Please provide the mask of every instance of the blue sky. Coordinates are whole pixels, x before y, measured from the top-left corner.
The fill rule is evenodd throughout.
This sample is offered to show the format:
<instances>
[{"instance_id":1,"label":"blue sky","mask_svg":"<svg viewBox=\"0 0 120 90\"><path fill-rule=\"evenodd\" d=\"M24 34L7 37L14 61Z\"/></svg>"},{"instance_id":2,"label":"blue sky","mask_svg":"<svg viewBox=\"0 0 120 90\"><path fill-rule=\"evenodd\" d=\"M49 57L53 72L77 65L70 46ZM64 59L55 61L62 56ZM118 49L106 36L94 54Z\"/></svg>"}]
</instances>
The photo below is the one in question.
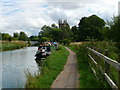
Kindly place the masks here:
<instances>
[{"instance_id":1,"label":"blue sky","mask_svg":"<svg viewBox=\"0 0 120 90\"><path fill-rule=\"evenodd\" d=\"M1 0L0 3L1 12L0 13L0 23L2 23L1 27L0 25L1 32L3 32L10 33L11 35L15 32L19 32L22 31L26 32L29 36L32 35L38 35L38 33L43 25L50 25L53 23L57 23L59 19L67 19L69 24L72 26L74 25L78 25L80 19L85 16L89 16L93 14L95 14L104 19L105 20L111 20L111 19L113 16L118 14L118 2L119 0L80 0L41 0Z\"/></svg>"}]
</instances>

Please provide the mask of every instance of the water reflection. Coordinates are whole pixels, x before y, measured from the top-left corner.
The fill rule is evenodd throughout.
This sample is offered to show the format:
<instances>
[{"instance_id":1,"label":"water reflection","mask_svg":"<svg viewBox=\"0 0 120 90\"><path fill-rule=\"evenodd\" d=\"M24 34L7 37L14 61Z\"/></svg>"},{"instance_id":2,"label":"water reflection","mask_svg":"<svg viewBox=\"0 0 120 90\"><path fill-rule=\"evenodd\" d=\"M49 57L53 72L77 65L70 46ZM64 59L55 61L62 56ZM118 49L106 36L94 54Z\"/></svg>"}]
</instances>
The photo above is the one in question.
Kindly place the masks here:
<instances>
[{"instance_id":1,"label":"water reflection","mask_svg":"<svg viewBox=\"0 0 120 90\"><path fill-rule=\"evenodd\" d=\"M28 48L17 50L10 51L0 52L1 54L2 52L2 81L0 79L0 83L1 81L2 83L2 88L24 88L26 81L26 75L25 73L27 70L33 75L39 72L39 68L37 63L36 65L35 57L34 56L36 52L37 48L38 47L28 47Z\"/></svg>"}]
</instances>

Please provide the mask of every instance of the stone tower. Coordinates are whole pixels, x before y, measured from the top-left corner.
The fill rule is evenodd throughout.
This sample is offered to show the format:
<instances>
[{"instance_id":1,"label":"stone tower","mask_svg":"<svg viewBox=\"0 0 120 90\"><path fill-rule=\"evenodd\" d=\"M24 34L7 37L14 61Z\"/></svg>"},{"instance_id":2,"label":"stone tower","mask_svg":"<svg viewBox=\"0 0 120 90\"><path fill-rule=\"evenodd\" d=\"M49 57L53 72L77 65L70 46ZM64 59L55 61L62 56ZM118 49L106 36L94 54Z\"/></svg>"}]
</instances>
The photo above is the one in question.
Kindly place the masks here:
<instances>
[{"instance_id":1,"label":"stone tower","mask_svg":"<svg viewBox=\"0 0 120 90\"><path fill-rule=\"evenodd\" d=\"M63 28L67 26L69 26L67 22L67 20L62 20L64 21L60 20L58 22L59 28Z\"/></svg>"}]
</instances>

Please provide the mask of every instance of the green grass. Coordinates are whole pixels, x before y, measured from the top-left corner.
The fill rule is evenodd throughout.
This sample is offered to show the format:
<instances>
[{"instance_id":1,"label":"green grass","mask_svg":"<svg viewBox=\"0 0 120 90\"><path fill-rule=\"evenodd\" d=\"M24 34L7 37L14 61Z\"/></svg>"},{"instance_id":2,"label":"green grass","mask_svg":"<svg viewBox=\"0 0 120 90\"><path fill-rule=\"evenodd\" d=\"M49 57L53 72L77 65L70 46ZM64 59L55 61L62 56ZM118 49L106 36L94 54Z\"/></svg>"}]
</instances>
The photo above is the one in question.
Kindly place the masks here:
<instances>
[{"instance_id":1,"label":"green grass","mask_svg":"<svg viewBox=\"0 0 120 90\"><path fill-rule=\"evenodd\" d=\"M14 42L9 42L5 41L7 42L0 42L0 51L5 51L10 50L19 49L25 47L27 45L24 41Z\"/></svg>"},{"instance_id":2,"label":"green grass","mask_svg":"<svg viewBox=\"0 0 120 90\"><path fill-rule=\"evenodd\" d=\"M117 60L118 58L117 50L118 52L118 50L114 42L109 42L104 41L100 42L86 42L86 43L82 45L71 46L69 47L77 53L79 67L80 75L81 75L80 82L81 87L85 88L88 87L96 87L96 86L98 87L99 86L103 88L110 88L110 87L106 81L104 77L100 72L100 70L96 68L96 67L91 60L86 54L87 54L86 47L90 47L93 48L99 52L105 55L105 51L107 48L108 52L108 57L112 59ZM118 70L115 68L111 66L110 67L110 71L107 73L112 80L118 85ZM102 58L101 60L98 56L94 57L97 58L96 62L98 63L101 68L102 66L103 71L105 67L105 62ZM88 62L92 64L92 66L96 71L97 75L99 78L99 80L94 81L94 79L95 79L93 75L90 67L88 63ZM97 83L98 81L99 85ZM94 56L93 54L92 56ZM92 79L93 77L93 81Z\"/></svg>"},{"instance_id":3,"label":"green grass","mask_svg":"<svg viewBox=\"0 0 120 90\"><path fill-rule=\"evenodd\" d=\"M107 48L108 52L108 57L112 59L117 61L118 59L118 53L117 52L119 51L117 47L116 48L116 43L114 42L109 42L104 41L100 42L95 42L91 44L90 42L89 45L91 48L96 48L97 51L105 55L105 51ZM116 85L118 85L118 76L119 78L118 74L118 70L112 66L110 64L110 69L108 73L107 73L109 77L113 80ZM100 61L99 65L101 65L104 71L105 65L105 61L103 59L99 59L99 63Z\"/></svg>"},{"instance_id":4,"label":"green grass","mask_svg":"<svg viewBox=\"0 0 120 90\"><path fill-rule=\"evenodd\" d=\"M59 49L58 50L54 50L50 56L46 58L46 59L42 67L41 74L33 76L34 75L27 75L27 79L26 88L50 88L51 85L56 78L63 69L65 64L67 60L67 58L69 54L69 53L63 46L59 46Z\"/></svg>"},{"instance_id":5,"label":"green grass","mask_svg":"<svg viewBox=\"0 0 120 90\"><path fill-rule=\"evenodd\" d=\"M88 57L86 53L86 49L84 48L87 48L83 45L79 46L75 45L77 46L72 45L68 47L75 52L76 52L77 56L78 63L78 67L80 76L79 82L80 80L80 86L79 84L80 88L99 88L99 86L98 82L95 77L89 65L88 61Z\"/></svg>"}]
</instances>

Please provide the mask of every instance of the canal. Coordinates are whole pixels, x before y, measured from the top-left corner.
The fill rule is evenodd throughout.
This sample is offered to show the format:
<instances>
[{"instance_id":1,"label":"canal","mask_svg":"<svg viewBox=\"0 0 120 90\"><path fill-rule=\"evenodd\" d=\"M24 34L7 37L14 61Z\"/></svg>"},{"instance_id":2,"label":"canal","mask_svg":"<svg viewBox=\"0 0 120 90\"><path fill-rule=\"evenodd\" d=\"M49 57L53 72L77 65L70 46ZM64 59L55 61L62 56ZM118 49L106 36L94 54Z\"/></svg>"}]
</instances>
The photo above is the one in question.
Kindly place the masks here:
<instances>
[{"instance_id":1,"label":"canal","mask_svg":"<svg viewBox=\"0 0 120 90\"><path fill-rule=\"evenodd\" d=\"M28 71L33 75L37 74L38 72L39 74L39 68L35 60L35 57L34 56L37 50L37 47L25 47L27 48L17 50L9 51L0 52L1 55L2 53L2 80L0 79L1 81L0 82L2 82L2 88L24 88L27 79L26 78L26 72L28 72Z\"/></svg>"}]
</instances>

